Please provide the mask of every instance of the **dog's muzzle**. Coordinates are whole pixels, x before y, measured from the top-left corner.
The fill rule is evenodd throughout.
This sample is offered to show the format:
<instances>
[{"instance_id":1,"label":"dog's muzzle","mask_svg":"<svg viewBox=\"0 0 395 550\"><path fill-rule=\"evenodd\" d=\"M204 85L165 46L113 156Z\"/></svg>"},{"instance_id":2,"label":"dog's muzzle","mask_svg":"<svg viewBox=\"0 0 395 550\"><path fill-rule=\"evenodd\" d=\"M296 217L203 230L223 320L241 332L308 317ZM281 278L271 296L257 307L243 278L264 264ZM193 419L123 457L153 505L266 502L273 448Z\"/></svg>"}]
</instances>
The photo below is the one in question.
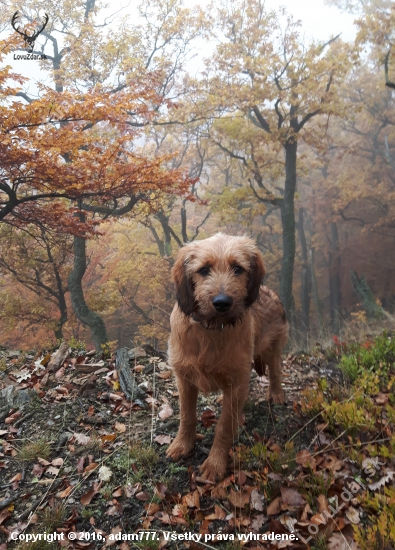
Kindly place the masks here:
<instances>
[{"instance_id":1,"label":"dog's muzzle","mask_svg":"<svg viewBox=\"0 0 395 550\"><path fill-rule=\"evenodd\" d=\"M231 297L224 294L219 294L212 299L212 302L214 307L218 312L223 313L229 311L232 306L233 302L233 300Z\"/></svg>"}]
</instances>

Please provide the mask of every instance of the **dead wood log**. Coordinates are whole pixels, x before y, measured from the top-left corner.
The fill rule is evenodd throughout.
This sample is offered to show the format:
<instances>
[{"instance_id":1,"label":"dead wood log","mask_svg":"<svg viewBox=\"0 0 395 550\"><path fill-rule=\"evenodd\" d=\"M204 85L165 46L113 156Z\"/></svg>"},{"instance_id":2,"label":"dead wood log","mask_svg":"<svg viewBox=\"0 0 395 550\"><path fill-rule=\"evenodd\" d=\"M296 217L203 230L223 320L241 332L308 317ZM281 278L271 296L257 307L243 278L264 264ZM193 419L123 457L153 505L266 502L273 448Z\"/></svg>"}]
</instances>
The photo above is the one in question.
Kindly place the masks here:
<instances>
[{"instance_id":1,"label":"dead wood log","mask_svg":"<svg viewBox=\"0 0 395 550\"><path fill-rule=\"evenodd\" d=\"M132 401L139 399L145 404L144 400L146 396L144 391L139 388L132 374L129 362L129 356L127 350L124 348L120 348L116 354L116 369L118 373L118 377L121 388L127 400Z\"/></svg>"},{"instance_id":2,"label":"dead wood log","mask_svg":"<svg viewBox=\"0 0 395 550\"><path fill-rule=\"evenodd\" d=\"M49 362L48 367L48 371L51 372L58 370L63 364L65 362L69 355L69 347L67 343L63 342L59 348L52 356Z\"/></svg>"}]
</instances>

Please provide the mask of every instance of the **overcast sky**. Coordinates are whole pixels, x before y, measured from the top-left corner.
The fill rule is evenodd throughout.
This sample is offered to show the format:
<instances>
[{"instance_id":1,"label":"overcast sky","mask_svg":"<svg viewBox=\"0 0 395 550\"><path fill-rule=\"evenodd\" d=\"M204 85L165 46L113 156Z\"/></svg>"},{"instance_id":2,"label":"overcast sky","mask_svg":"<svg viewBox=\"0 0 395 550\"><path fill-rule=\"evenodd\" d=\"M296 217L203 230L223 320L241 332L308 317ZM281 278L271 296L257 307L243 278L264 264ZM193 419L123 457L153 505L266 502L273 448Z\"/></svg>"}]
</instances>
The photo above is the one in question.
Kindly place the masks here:
<instances>
[{"instance_id":1,"label":"overcast sky","mask_svg":"<svg viewBox=\"0 0 395 550\"><path fill-rule=\"evenodd\" d=\"M355 33L355 28L353 24L354 16L342 12L334 7L329 7L324 4L323 0L266 0L266 6L275 9L280 5L285 6L295 19L300 19L302 22L302 27L306 33L306 37L311 37L321 39L328 38L331 34L336 35L341 32L342 40L353 40Z\"/></svg>"},{"instance_id":2,"label":"overcast sky","mask_svg":"<svg viewBox=\"0 0 395 550\"><path fill-rule=\"evenodd\" d=\"M301 20L302 24L301 31L305 36L307 43L309 38L314 38L323 40L327 39L332 35L336 35L340 33L343 40L353 40L355 33L355 27L353 24L354 17L348 14L340 12L337 8L326 6L323 0L266 0L266 7L270 9L277 9L281 6L285 6L287 10L297 19ZM6 61L12 65L15 71L33 79L40 78L37 72L38 62L32 61L12 60L13 56L11 53ZM124 10L132 14L134 10L131 5L136 6L138 2L131 2L127 0L118 1L111 1L109 12L113 13L122 6L130 6ZM185 3L190 6L196 4L196 0L185 0ZM208 4L210 0L201 0L199 4L203 5ZM205 52L201 52L205 58ZM31 90L32 82L29 86Z\"/></svg>"}]
</instances>

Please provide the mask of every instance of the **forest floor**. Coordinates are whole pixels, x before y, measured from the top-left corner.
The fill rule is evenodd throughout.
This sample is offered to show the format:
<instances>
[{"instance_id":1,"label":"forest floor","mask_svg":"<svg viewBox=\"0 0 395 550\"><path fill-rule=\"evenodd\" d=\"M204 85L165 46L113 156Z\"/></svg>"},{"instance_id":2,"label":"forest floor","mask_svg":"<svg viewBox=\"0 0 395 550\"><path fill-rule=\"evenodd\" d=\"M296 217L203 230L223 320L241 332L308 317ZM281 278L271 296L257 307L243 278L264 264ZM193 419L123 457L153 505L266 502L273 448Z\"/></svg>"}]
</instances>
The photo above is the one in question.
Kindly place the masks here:
<instances>
[{"instance_id":1,"label":"forest floor","mask_svg":"<svg viewBox=\"0 0 395 550\"><path fill-rule=\"evenodd\" d=\"M335 341L333 348L286 356L283 366L286 405L270 405L265 397L269 380L252 375L250 395L245 411L245 422L229 458L227 477L216 485L200 479L198 467L208 455L221 407L221 395L200 396L198 407L199 426L194 454L176 464L165 458L166 448L176 433L179 420L178 392L166 361L139 348L130 351L130 367L144 398L130 403L120 389L113 355L107 358L70 348L58 364L51 352L38 354L0 349L0 549L40 550L46 548L137 548L155 550L162 548L248 548L338 550L394 550L395 532L395 384L395 339L386 335L358 344ZM292 540L269 539L293 533ZM51 542L53 532L63 540ZM37 539L26 543L27 534Z\"/></svg>"}]
</instances>

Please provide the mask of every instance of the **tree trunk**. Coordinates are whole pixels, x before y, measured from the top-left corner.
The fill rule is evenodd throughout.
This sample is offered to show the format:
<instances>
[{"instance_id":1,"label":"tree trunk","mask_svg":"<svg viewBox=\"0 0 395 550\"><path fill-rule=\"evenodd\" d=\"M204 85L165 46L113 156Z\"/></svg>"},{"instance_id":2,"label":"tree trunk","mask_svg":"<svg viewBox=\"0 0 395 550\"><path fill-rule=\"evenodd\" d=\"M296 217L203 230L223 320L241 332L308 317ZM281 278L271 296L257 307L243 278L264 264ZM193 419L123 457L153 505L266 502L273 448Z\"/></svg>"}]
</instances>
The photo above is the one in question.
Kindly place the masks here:
<instances>
[{"instance_id":1,"label":"tree trunk","mask_svg":"<svg viewBox=\"0 0 395 550\"><path fill-rule=\"evenodd\" d=\"M158 211L156 215L157 218L161 224L163 230L164 236L164 255L167 257L171 257L172 253L171 240L171 232L169 224L169 216L166 216L162 211Z\"/></svg>"},{"instance_id":2,"label":"tree trunk","mask_svg":"<svg viewBox=\"0 0 395 550\"><path fill-rule=\"evenodd\" d=\"M63 287L63 283L59 272L56 266L53 261L54 272L57 284L57 295L58 305L60 313L60 318L57 323L54 332L56 340L63 340L63 325L67 322L68 318L67 306L66 301L65 294L65 290ZM52 262L52 255L50 254L49 256Z\"/></svg>"},{"instance_id":3,"label":"tree trunk","mask_svg":"<svg viewBox=\"0 0 395 550\"><path fill-rule=\"evenodd\" d=\"M56 340L63 340L63 327L64 325L67 321L67 310L64 312L61 311L61 316L57 323L56 324L54 331L54 333Z\"/></svg>"},{"instance_id":4,"label":"tree trunk","mask_svg":"<svg viewBox=\"0 0 395 550\"><path fill-rule=\"evenodd\" d=\"M339 251L339 242L338 231L336 223L332 221L331 226L331 244L329 258L329 279L330 301L330 305L331 325L333 334L338 335L340 330L341 293L341 286L340 271L341 261Z\"/></svg>"},{"instance_id":5,"label":"tree trunk","mask_svg":"<svg viewBox=\"0 0 395 550\"><path fill-rule=\"evenodd\" d=\"M304 228L304 209L300 207L299 212L298 229L302 252L302 263L301 286L301 294L302 316L301 314L302 329L304 332L308 332L310 328L310 306L312 282L311 269L308 256L308 252Z\"/></svg>"},{"instance_id":6,"label":"tree trunk","mask_svg":"<svg viewBox=\"0 0 395 550\"><path fill-rule=\"evenodd\" d=\"M284 147L285 151L285 181L284 194L281 206L281 214L283 234L282 233L283 251L280 281L280 295L289 321L293 324L292 292L294 263L295 259L295 226L294 199L296 186L297 140L286 143Z\"/></svg>"},{"instance_id":7,"label":"tree trunk","mask_svg":"<svg viewBox=\"0 0 395 550\"><path fill-rule=\"evenodd\" d=\"M90 310L85 300L82 285L82 281L87 267L86 260L86 240L80 237L74 237L74 266L69 276L68 284L73 308L77 318L91 329L93 339L96 351L100 351L102 346L108 342L108 339L105 325L100 315Z\"/></svg>"},{"instance_id":8,"label":"tree trunk","mask_svg":"<svg viewBox=\"0 0 395 550\"><path fill-rule=\"evenodd\" d=\"M188 241L187 228L187 218L186 209L185 205L186 203L185 199L182 203L181 212L181 231L183 243L187 243Z\"/></svg>"},{"instance_id":9,"label":"tree trunk","mask_svg":"<svg viewBox=\"0 0 395 550\"><path fill-rule=\"evenodd\" d=\"M321 302L319 298L317 282L315 272L315 252L314 248L310 248L310 260L312 283L313 295L317 317L317 321L319 332L319 336L323 337L325 333L325 325L323 319L323 315L322 306Z\"/></svg>"},{"instance_id":10,"label":"tree trunk","mask_svg":"<svg viewBox=\"0 0 395 550\"><path fill-rule=\"evenodd\" d=\"M354 289L359 296L362 300L362 305L366 313L368 319L382 319L386 317L386 314L383 308L378 304L377 304L372 290L365 279L364 274L359 278L356 272L351 271L351 278Z\"/></svg>"}]
</instances>

